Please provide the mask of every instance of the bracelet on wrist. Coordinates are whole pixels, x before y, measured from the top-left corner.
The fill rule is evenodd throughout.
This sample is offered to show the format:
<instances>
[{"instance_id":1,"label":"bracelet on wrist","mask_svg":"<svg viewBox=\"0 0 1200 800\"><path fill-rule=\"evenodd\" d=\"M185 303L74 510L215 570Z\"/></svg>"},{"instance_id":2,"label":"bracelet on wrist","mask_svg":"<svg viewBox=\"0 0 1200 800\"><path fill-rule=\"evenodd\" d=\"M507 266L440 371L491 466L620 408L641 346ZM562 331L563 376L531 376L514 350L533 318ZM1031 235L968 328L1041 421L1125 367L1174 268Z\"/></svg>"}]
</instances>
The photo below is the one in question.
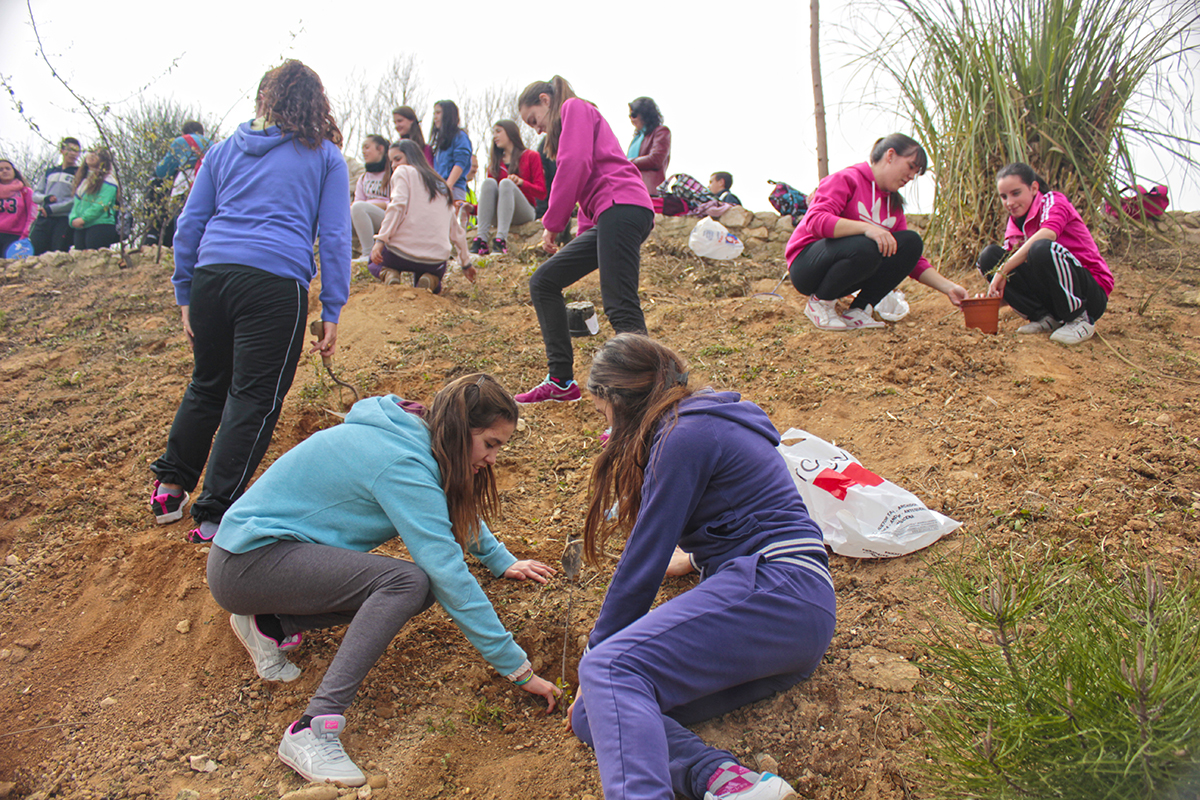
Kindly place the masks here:
<instances>
[{"instance_id":1,"label":"bracelet on wrist","mask_svg":"<svg viewBox=\"0 0 1200 800\"><path fill-rule=\"evenodd\" d=\"M527 684L532 680L535 675L532 669L524 677L514 681L514 685L519 686L523 686Z\"/></svg>"},{"instance_id":2,"label":"bracelet on wrist","mask_svg":"<svg viewBox=\"0 0 1200 800\"><path fill-rule=\"evenodd\" d=\"M519 679L523 677L528 673L532 676L533 669L531 664L527 658L516 670L508 674L504 675L505 679L514 683Z\"/></svg>"}]
</instances>

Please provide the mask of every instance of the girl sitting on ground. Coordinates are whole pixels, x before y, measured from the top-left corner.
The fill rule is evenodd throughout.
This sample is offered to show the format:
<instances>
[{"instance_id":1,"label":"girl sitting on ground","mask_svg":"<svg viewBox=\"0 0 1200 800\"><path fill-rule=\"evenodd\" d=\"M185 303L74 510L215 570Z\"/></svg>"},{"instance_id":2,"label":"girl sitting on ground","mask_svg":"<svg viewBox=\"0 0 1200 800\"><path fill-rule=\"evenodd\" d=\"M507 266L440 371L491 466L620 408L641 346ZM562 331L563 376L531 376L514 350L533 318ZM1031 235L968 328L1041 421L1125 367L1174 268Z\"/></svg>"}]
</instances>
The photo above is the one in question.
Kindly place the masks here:
<instances>
[{"instance_id":1,"label":"girl sitting on ground","mask_svg":"<svg viewBox=\"0 0 1200 800\"><path fill-rule=\"evenodd\" d=\"M676 793L697 800L778 800L797 797L783 778L746 769L731 753L711 747L685 727L764 698L808 678L820 663L835 629L835 595L822 534L809 515L777 451L780 437L763 410L735 394L689 389L687 366L676 353L642 335L621 334L606 342L594 355L587 387L613 431L593 470L584 535L585 554L594 564L613 528L629 534L579 668L579 693L568 714L575 734L595 749L605 800L674 800ZM697 586L654 608L655 597L667 571L683 574L673 563L677 545L687 551L704 579ZM615 522L604 522L615 501Z\"/></svg>"},{"instance_id":2,"label":"girl sitting on ground","mask_svg":"<svg viewBox=\"0 0 1200 800\"><path fill-rule=\"evenodd\" d=\"M551 711L561 690L534 674L525 653L505 628L463 559L467 550L497 576L543 583L556 571L539 561L517 560L494 536L486 523L500 512L493 468L498 454L515 430L519 410L509 394L490 376L478 373L457 378L437 394L424 419L406 411L396 396L368 398L355 404L342 424L315 434L278 459L226 514L208 557L208 584L215 600L232 615L231 624L263 680L294 681L302 672L280 647L302 631L349 625L336 653L302 717L287 727L278 749L280 759L310 781L363 785L367 780L339 743L347 709L366 675L407 621L437 601L495 671L527 692L546 698ZM369 552L399 535L413 561Z\"/></svg>"},{"instance_id":3,"label":"girl sitting on ground","mask_svg":"<svg viewBox=\"0 0 1200 800\"><path fill-rule=\"evenodd\" d=\"M499 120L493 128L493 146L490 151L486 177L480 186L477 236L470 245L471 252L485 255L490 252L507 253L507 239L512 225L518 225L533 221L536 217L535 204L547 194L541 159L537 152L526 148L515 121ZM493 220L496 224L496 237L489 248L488 237Z\"/></svg>"},{"instance_id":4,"label":"girl sitting on ground","mask_svg":"<svg viewBox=\"0 0 1200 800\"><path fill-rule=\"evenodd\" d=\"M536 81L525 88L517 101L522 119L539 133L546 133L546 153L557 162L556 174L543 224L542 248L552 256L533 273L529 285L547 353L548 375L542 383L515 397L519 403L578 400L581 395L573 374L573 351L563 290L597 269L605 313L616 332L647 332L638 292L641 246L654 226L651 200L637 169L625 155L608 123L592 104L577 97L567 81L558 75L550 81ZM559 250L555 237L569 226L576 203L579 207L579 235Z\"/></svg>"},{"instance_id":5,"label":"girl sitting on ground","mask_svg":"<svg viewBox=\"0 0 1200 800\"><path fill-rule=\"evenodd\" d=\"M100 249L115 244L119 239L116 227L116 213L119 191L114 173L111 154L107 148L100 147L88 152L74 179L74 202L69 216L70 224L74 230L74 250Z\"/></svg>"},{"instance_id":6,"label":"girl sitting on ground","mask_svg":"<svg viewBox=\"0 0 1200 800\"><path fill-rule=\"evenodd\" d=\"M30 230L38 215L39 207L34 201L32 188L28 186L22 175L13 162L7 159L0 159L0 258L4 258L7 250L14 242L28 238Z\"/></svg>"},{"instance_id":7,"label":"girl sitting on ground","mask_svg":"<svg viewBox=\"0 0 1200 800\"><path fill-rule=\"evenodd\" d=\"M391 167L388 151L390 144L384 137L375 134L367 136L362 145L362 152L366 171L358 179L355 190L354 201L351 206L351 222L360 244L363 264L368 261L375 234L379 231L389 199Z\"/></svg>"},{"instance_id":8,"label":"girl sitting on ground","mask_svg":"<svg viewBox=\"0 0 1200 800\"><path fill-rule=\"evenodd\" d=\"M419 145L410 140L400 140L389 148L392 170L389 202L379 232L374 238L368 270L387 284L398 283L402 272L412 272L414 286L439 294L452 248L457 251L464 274L473 282L477 273L470 262L464 233L456 217L448 185L427 163Z\"/></svg>"},{"instance_id":9,"label":"girl sitting on ground","mask_svg":"<svg viewBox=\"0 0 1200 800\"><path fill-rule=\"evenodd\" d=\"M957 307L966 296L966 289L939 274L924 256L921 236L907 228L900 189L927 169L928 158L921 145L909 137L898 133L875 141L869 160L825 177L809 199L809 206L787 243L785 255L792 283L799 292L809 296L805 314L820 330L839 331L884 327L884 323L873 318L873 307L900 284L906 275L941 292ZM838 315L836 301L857 291L857 295L845 313Z\"/></svg>"},{"instance_id":10,"label":"girl sitting on ground","mask_svg":"<svg viewBox=\"0 0 1200 800\"><path fill-rule=\"evenodd\" d=\"M467 134L459 126L460 117L458 107L452 101L442 100L435 104L430 140L433 151L433 168L437 174L444 178L453 191L453 199L458 202L465 201L467 193L467 175L472 169L473 148Z\"/></svg>"},{"instance_id":11,"label":"girl sitting on ground","mask_svg":"<svg viewBox=\"0 0 1200 800\"><path fill-rule=\"evenodd\" d=\"M980 263L994 263L1001 249L1012 253L990 278L988 296L1000 296L1029 322L1016 330L1021 334L1050 333L1051 340L1064 345L1078 344L1092 337L1095 323L1105 311L1114 283L1113 274L1099 252L1093 237L1078 212L1061 192L1054 191L1028 164L1017 162L1003 167L997 174L998 193L1010 217L1006 226L1004 246L990 245L980 257Z\"/></svg>"}]
</instances>

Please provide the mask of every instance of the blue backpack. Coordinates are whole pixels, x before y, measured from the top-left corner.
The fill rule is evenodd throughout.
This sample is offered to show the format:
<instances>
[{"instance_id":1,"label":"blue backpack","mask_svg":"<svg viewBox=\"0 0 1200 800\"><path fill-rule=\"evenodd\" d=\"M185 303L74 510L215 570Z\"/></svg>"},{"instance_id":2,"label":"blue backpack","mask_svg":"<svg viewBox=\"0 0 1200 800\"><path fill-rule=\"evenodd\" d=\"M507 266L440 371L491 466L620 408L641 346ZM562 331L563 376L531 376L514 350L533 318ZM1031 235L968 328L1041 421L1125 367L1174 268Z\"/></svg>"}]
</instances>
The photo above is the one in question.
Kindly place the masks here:
<instances>
[{"instance_id":1,"label":"blue backpack","mask_svg":"<svg viewBox=\"0 0 1200 800\"><path fill-rule=\"evenodd\" d=\"M798 190L783 182L768 180L774 187L769 196L770 205L781 215L791 215L793 225L798 225L799 219L804 216L808 208L807 196Z\"/></svg>"}]
</instances>

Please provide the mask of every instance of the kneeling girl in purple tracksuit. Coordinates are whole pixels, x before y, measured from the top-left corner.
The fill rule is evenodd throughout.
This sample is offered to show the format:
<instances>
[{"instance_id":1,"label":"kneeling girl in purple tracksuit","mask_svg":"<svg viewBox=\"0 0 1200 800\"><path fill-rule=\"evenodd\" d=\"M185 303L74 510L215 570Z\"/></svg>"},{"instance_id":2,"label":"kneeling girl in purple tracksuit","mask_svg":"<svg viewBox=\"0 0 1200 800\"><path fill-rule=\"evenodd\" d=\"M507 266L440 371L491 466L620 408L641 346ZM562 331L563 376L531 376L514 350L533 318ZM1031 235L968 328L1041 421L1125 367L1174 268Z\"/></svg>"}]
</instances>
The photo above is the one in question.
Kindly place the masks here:
<instances>
[{"instance_id":1,"label":"kneeling girl in purple tracksuit","mask_svg":"<svg viewBox=\"0 0 1200 800\"><path fill-rule=\"evenodd\" d=\"M606 800L673 800L676 793L698 800L777 800L796 796L782 777L743 768L729 752L711 748L686 726L767 697L811 676L833 637L836 598L821 533L809 515L776 448L780 437L762 409L732 393L690 389L684 361L672 351L642 335L621 334L608 341L594 356L587 388L612 426L612 436L594 468L584 538L585 553L594 564L612 526L630 533L579 669L580 693L570 712L573 731L595 750ZM698 586L650 610L677 545L687 551L704 578ZM604 513L618 500L615 524L606 526Z\"/></svg>"}]
</instances>

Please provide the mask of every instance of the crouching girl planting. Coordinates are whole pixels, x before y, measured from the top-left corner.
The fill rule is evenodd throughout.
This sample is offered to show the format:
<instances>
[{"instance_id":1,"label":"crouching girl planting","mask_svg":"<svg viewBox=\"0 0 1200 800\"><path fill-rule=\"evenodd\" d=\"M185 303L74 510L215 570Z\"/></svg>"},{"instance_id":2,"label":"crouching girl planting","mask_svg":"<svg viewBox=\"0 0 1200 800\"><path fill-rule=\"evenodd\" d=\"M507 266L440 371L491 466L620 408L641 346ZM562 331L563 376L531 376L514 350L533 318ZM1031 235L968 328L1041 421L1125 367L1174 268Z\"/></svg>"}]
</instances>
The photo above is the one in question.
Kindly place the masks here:
<instances>
[{"instance_id":1,"label":"crouching girl planting","mask_svg":"<svg viewBox=\"0 0 1200 800\"><path fill-rule=\"evenodd\" d=\"M821 661L834 631L835 598L821 533L809 515L776 448L780 438L763 410L734 394L689 389L686 365L677 354L644 336L625 333L610 339L594 356L587 387L613 432L593 471L584 537L585 552L593 564L609 532L604 512L619 500L615 526L630 533L579 668L580 693L570 712L573 731L595 750L606 800L674 800L676 793L698 800L783 800L797 795L781 777L744 768L729 752L710 747L686 726L762 699L809 677ZM704 578L698 586L650 610L677 545L689 552Z\"/></svg>"},{"instance_id":2,"label":"crouching girl planting","mask_svg":"<svg viewBox=\"0 0 1200 800\"><path fill-rule=\"evenodd\" d=\"M1000 296L1029 322L1016 331L1022 334L1050 333L1051 340L1066 345L1078 344L1092 337L1095 323L1105 311L1114 283L1113 274L1100 254L1091 234L1078 212L1061 192L1054 191L1028 164L1017 162L1003 167L997 174L997 190L1010 216L1005 233L1005 246L991 245L980 255L979 263L995 263L1001 249L1012 253L990 277L988 296Z\"/></svg>"},{"instance_id":3,"label":"crouching girl planting","mask_svg":"<svg viewBox=\"0 0 1200 800\"><path fill-rule=\"evenodd\" d=\"M338 650L302 717L288 727L278 748L279 758L309 781L337 781L353 787L367 780L340 745L346 711L365 676L406 622L437 601L480 653L502 675L527 692L545 697L551 710L561 690L534 674L526 655L503 625L462 558L466 549L496 575L544 583L555 570L537 561L518 561L493 535L484 521L497 515L499 503L493 471L496 455L514 432L519 410L511 397L490 375L472 374L453 381L436 395L425 420L409 412L395 396L368 398L354 405L342 425L317 433L280 458L225 514L208 559L208 584L217 603L232 613L231 624L263 680L292 681L301 674L285 653L302 631L348 624ZM368 552L396 536L404 540L413 562Z\"/></svg>"}]
</instances>

